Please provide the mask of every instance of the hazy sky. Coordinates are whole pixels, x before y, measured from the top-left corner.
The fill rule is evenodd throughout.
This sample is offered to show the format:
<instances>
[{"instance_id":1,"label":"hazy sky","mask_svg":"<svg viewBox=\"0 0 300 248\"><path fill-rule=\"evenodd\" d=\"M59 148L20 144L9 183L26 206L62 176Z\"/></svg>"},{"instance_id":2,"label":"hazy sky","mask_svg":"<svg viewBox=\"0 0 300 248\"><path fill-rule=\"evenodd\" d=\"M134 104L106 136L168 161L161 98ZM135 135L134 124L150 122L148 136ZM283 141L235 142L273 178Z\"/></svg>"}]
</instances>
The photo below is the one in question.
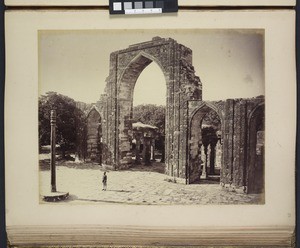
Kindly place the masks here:
<instances>
[{"instance_id":1,"label":"hazy sky","mask_svg":"<svg viewBox=\"0 0 300 248\"><path fill-rule=\"evenodd\" d=\"M174 38L178 42L193 50L193 66L203 85L203 100L218 100L230 98L251 97L264 94L264 39L262 31L256 30L185 30L114 30L68 31L40 31L39 36L39 93L44 94L48 91L54 91L68 96L76 100L88 103L96 102L104 91L105 80L109 73L109 57L111 52L126 48L130 45L150 40L155 36ZM134 104L151 103L165 105L166 84L163 73L157 64L153 62L143 71L137 81L134 93Z\"/></svg>"}]
</instances>

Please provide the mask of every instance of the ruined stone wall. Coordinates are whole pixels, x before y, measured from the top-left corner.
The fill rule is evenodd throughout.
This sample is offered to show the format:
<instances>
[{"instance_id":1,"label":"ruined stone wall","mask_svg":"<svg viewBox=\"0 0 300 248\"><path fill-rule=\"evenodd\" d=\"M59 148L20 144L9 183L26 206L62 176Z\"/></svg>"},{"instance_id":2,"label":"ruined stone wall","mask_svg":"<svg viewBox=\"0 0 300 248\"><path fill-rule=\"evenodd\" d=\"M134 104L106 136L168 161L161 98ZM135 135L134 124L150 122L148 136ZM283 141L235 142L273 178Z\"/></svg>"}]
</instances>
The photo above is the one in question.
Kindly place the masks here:
<instances>
[{"instance_id":1,"label":"ruined stone wall","mask_svg":"<svg viewBox=\"0 0 300 248\"><path fill-rule=\"evenodd\" d=\"M100 155L101 157L100 151L101 131L101 119L100 114L96 108L92 108L89 113L87 117L87 147L86 145L87 151L87 155L86 160L88 160L99 163L101 160Z\"/></svg>"},{"instance_id":2,"label":"ruined stone wall","mask_svg":"<svg viewBox=\"0 0 300 248\"><path fill-rule=\"evenodd\" d=\"M264 102L263 101L259 102L253 102L249 103L247 114L248 119L247 126L248 124L247 145L247 159L245 176L246 184L246 189L248 193L260 193L264 192L264 138L265 125L264 124L265 115Z\"/></svg>"},{"instance_id":3,"label":"ruined stone wall","mask_svg":"<svg viewBox=\"0 0 300 248\"><path fill-rule=\"evenodd\" d=\"M112 115L109 111L108 105L109 101L111 101L106 94L101 94L100 99L96 104L101 116L101 127L102 139L101 146L102 160L102 164L107 165L113 165L113 151L114 153L113 138L112 140L114 129L113 130L112 120L111 122Z\"/></svg>"},{"instance_id":4,"label":"ruined stone wall","mask_svg":"<svg viewBox=\"0 0 300 248\"><path fill-rule=\"evenodd\" d=\"M257 115L256 119L253 121L252 128L248 127L251 123L250 118L252 118L253 112L258 106L262 106L264 103L264 97L255 97L257 98L245 99L228 99L224 101L212 102L214 101L189 101L189 121L190 125L189 134L189 156L188 160L189 172L189 183L192 183L199 178L200 171L199 156L201 144L201 123L204 116L207 112L213 110L217 112L221 120L222 138L222 158L220 180L221 184L225 187L229 187L235 190L247 191L248 184L253 182L254 178L261 174L261 172L253 172L253 168L258 163L254 153L255 145L249 145L249 137L256 137L258 119L265 115L263 114ZM263 188L262 184L256 188ZM256 138L252 138L255 139L252 143L257 141ZM262 180L260 178L260 185Z\"/></svg>"},{"instance_id":5,"label":"ruined stone wall","mask_svg":"<svg viewBox=\"0 0 300 248\"><path fill-rule=\"evenodd\" d=\"M165 155L166 171L167 175L185 178L187 132L187 100L198 99L202 99L202 86L199 77L195 76L195 72L192 63L192 51L186 47L169 38L165 39L156 37L150 41L133 45L126 49L118 51L112 53L110 59L110 72L106 81L107 83L104 96L99 101L106 106L103 112L103 120L108 124L103 126L104 143L107 147L110 154L105 161L108 163L112 163L118 168L127 168L132 161L130 153L132 136L132 106L134 86L140 74L149 64L153 62L157 63L162 70L165 77L167 90L166 103L166 116Z\"/></svg>"},{"instance_id":6,"label":"ruined stone wall","mask_svg":"<svg viewBox=\"0 0 300 248\"><path fill-rule=\"evenodd\" d=\"M188 173L189 183L194 182L200 179L201 173L201 163L200 159L202 159L201 156L201 150L203 150L204 151L202 147L202 140L201 125L201 121L204 117L205 113L198 111L194 116L193 120L190 125L190 130L189 151L189 168Z\"/></svg>"}]
</instances>

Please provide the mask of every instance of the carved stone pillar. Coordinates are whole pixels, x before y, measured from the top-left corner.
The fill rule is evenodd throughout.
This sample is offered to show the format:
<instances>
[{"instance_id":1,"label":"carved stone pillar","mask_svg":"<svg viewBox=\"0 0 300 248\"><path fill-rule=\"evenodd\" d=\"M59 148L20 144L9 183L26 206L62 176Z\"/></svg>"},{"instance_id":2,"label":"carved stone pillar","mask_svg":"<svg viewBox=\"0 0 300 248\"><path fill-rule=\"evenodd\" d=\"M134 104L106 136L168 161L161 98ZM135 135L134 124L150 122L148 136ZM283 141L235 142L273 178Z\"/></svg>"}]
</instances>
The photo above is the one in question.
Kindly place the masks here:
<instances>
[{"instance_id":1,"label":"carved stone pillar","mask_svg":"<svg viewBox=\"0 0 300 248\"><path fill-rule=\"evenodd\" d=\"M211 160L210 162L211 154L211 145L209 144L207 148L207 153L206 160L207 158L206 167L207 167L206 170L207 171L208 166L210 169L211 165Z\"/></svg>"},{"instance_id":2,"label":"carved stone pillar","mask_svg":"<svg viewBox=\"0 0 300 248\"><path fill-rule=\"evenodd\" d=\"M215 167L219 169L221 168L222 158L222 147L221 140L219 139L216 145L216 158Z\"/></svg>"},{"instance_id":3,"label":"carved stone pillar","mask_svg":"<svg viewBox=\"0 0 300 248\"><path fill-rule=\"evenodd\" d=\"M55 110L51 110L51 116L50 120L51 128L51 163L50 161L51 169L51 192L56 192L56 158L56 154L55 150L56 146L56 131L55 133L56 125L56 112Z\"/></svg>"},{"instance_id":4,"label":"carved stone pillar","mask_svg":"<svg viewBox=\"0 0 300 248\"><path fill-rule=\"evenodd\" d=\"M213 175L215 174L215 170L216 154L216 145L215 141L211 143L210 146L210 150L209 165L210 169L209 172L212 176Z\"/></svg>"},{"instance_id":5,"label":"carved stone pillar","mask_svg":"<svg viewBox=\"0 0 300 248\"><path fill-rule=\"evenodd\" d=\"M151 145L151 161L155 161L155 140L156 139L152 138Z\"/></svg>"},{"instance_id":6,"label":"carved stone pillar","mask_svg":"<svg viewBox=\"0 0 300 248\"><path fill-rule=\"evenodd\" d=\"M143 140L143 156L142 161L144 165L150 165L151 163L150 159L151 157L151 137L144 137Z\"/></svg>"},{"instance_id":7,"label":"carved stone pillar","mask_svg":"<svg viewBox=\"0 0 300 248\"><path fill-rule=\"evenodd\" d=\"M135 162L136 164L140 164L140 153L141 139L141 135L138 133L137 133L135 138L136 140L135 155L136 159L135 157Z\"/></svg>"},{"instance_id":8,"label":"carved stone pillar","mask_svg":"<svg viewBox=\"0 0 300 248\"><path fill-rule=\"evenodd\" d=\"M201 156L202 172L200 178L201 179L206 179L207 177L207 156L205 152L205 148L203 144L202 143L201 150Z\"/></svg>"}]
</instances>

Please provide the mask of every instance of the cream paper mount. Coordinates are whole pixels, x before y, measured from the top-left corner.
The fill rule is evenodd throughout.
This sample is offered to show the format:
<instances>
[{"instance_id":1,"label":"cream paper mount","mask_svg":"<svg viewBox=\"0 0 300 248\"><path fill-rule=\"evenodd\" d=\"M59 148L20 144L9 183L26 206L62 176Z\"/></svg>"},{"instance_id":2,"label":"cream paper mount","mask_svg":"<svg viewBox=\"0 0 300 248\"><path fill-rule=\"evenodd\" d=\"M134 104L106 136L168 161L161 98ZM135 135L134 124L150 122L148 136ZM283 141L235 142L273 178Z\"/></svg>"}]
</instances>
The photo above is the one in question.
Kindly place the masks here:
<instances>
[{"instance_id":1,"label":"cream paper mount","mask_svg":"<svg viewBox=\"0 0 300 248\"><path fill-rule=\"evenodd\" d=\"M5 132L6 221L8 238L12 245L94 245L98 244L107 245L266 245L290 246L295 225L295 173L296 99L295 58L295 12L291 10L263 11L181 11L176 15L165 15L155 18L143 16L122 18L109 16L107 11L96 10L66 11L7 11L5 16L6 44ZM115 40L119 39L116 34L124 29L134 32L135 30L152 31L172 30L176 32L188 30L264 30L264 65L266 133L265 142L265 204L256 205L157 205L153 206L112 204L40 204L40 190L38 158L38 117L39 71L39 32L99 32L103 31L116 32ZM201 67L196 69L201 78Z\"/></svg>"}]
</instances>

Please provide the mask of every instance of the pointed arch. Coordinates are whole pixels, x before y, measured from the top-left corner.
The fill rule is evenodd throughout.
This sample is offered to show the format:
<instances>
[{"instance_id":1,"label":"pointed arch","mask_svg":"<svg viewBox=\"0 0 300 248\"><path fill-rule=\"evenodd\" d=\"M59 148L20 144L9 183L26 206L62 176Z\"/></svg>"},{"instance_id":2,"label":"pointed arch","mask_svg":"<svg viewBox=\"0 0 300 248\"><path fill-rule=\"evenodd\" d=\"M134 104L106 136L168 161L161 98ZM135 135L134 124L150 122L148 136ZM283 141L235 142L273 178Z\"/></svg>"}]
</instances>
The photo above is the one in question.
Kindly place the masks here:
<instances>
[{"instance_id":1,"label":"pointed arch","mask_svg":"<svg viewBox=\"0 0 300 248\"><path fill-rule=\"evenodd\" d=\"M161 64L159 60L143 51L142 50L139 54L134 57L122 71L118 79L119 84L118 85L118 91L119 99L124 99L128 100L128 99L132 100L133 98L133 93L136 82L140 75L148 65L149 65L153 62L155 62L159 67L162 71L166 81L167 83L167 76L163 66Z\"/></svg>"},{"instance_id":2,"label":"pointed arch","mask_svg":"<svg viewBox=\"0 0 300 248\"><path fill-rule=\"evenodd\" d=\"M263 102L261 102L257 104L248 115L248 127L249 125L251 120L255 115L256 113L257 115L258 111L263 111L264 113L265 103Z\"/></svg>"},{"instance_id":3,"label":"pointed arch","mask_svg":"<svg viewBox=\"0 0 300 248\"><path fill-rule=\"evenodd\" d=\"M93 105L90 109L86 115L86 119L87 118L95 111L96 111L96 114L97 112L102 120L101 113L97 107L96 105Z\"/></svg>"},{"instance_id":4,"label":"pointed arch","mask_svg":"<svg viewBox=\"0 0 300 248\"><path fill-rule=\"evenodd\" d=\"M213 104L209 102L202 102L199 107L194 110L191 115L188 129L189 131L188 135L189 139L188 156L188 171L187 169L188 181L189 183L193 183L199 181L203 174L203 163L202 159L204 150L203 148L205 144L203 143L202 128L202 124L203 120L207 114L211 111L215 112L217 115L221 125L221 131L222 129L223 121L221 112L218 107ZM210 156L208 159L210 160ZM206 167L206 163L204 166Z\"/></svg>"},{"instance_id":5,"label":"pointed arch","mask_svg":"<svg viewBox=\"0 0 300 248\"><path fill-rule=\"evenodd\" d=\"M223 115L221 111L217 106L212 103L207 101L205 102L203 101L199 106L199 107L194 110L193 111L191 114L189 126L191 129L191 123L195 115L199 114L200 113L205 113L202 117L201 119L211 110L215 112L218 116L221 123L221 127L223 127Z\"/></svg>"},{"instance_id":6,"label":"pointed arch","mask_svg":"<svg viewBox=\"0 0 300 248\"><path fill-rule=\"evenodd\" d=\"M247 148L248 146L247 157L247 193L264 193L264 174L265 169L264 162L264 140L265 122L264 118L265 118L265 103L260 103L255 106L248 116L248 141Z\"/></svg>"}]
</instances>

